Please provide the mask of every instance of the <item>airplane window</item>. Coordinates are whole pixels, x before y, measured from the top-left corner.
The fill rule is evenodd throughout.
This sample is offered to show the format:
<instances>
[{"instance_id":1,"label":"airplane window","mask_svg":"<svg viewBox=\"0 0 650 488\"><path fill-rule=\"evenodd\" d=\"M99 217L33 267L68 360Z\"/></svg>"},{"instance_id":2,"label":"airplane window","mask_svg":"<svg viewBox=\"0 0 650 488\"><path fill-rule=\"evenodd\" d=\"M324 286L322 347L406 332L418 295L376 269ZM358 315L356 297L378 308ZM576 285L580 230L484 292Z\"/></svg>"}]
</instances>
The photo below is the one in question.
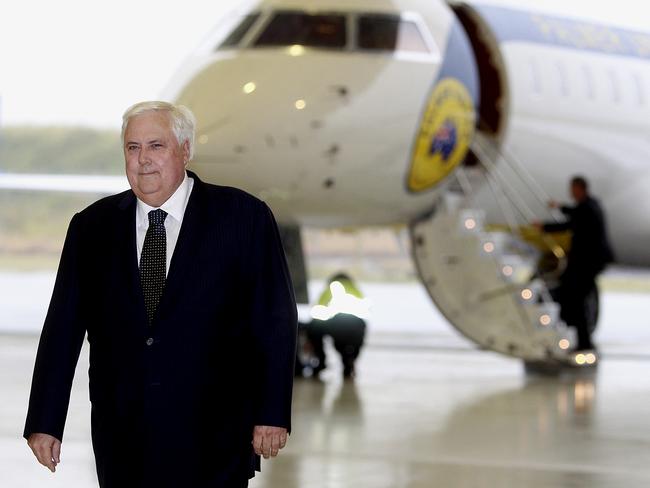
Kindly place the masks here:
<instances>
[{"instance_id":1,"label":"airplane window","mask_svg":"<svg viewBox=\"0 0 650 488\"><path fill-rule=\"evenodd\" d=\"M297 44L314 47L337 48L344 48L347 42L346 25L346 18L342 15L320 14L313 15L294 12L280 12L275 14L263 32L254 44L258 46L284 46Z\"/></svg>"},{"instance_id":2,"label":"airplane window","mask_svg":"<svg viewBox=\"0 0 650 488\"><path fill-rule=\"evenodd\" d=\"M540 69L537 61L534 57L529 59L530 65L530 72L532 88L533 92L537 94L542 94L542 83Z\"/></svg>"},{"instance_id":3,"label":"airplane window","mask_svg":"<svg viewBox=\"0 0 650 488\"><path fill-rule=\"evenodd\" d=\"M595 88L592 70L591 70L589 66L583 65L582 67L582 71L585 83L586 93L587 97L592 100L595 99Z\"/></svg>"},{"instance_id":4,"label":"airplane window","mask_svg":"<svg viewBox=\"0 0 650 488\"><path fill-rule=\"evenodd\" d=\"M638 73L634 73L633 78L636 90L637 99L637 103L642 106L645 106L646 103L645 90L642 76Z\"/></svg>"},{"instance_id":5,"label":"airplane window","mask_svg":"<svg viewBox=\"0 0 650 488\"><path fill-rule=\"evenodd\" d=\"M610 81L612 100L615 103L621 103L621 94L620 90L619 81L617 74L614 70L608 70L608 74Z\"/></svg>"},{"instance_id":6,"label":"airplane window","mask_svg":"<svg viewBox=\"0 0 650 488\"><path fill-rule=\"evenodd\" d=\"M385 15L363 15L358 18L358 36L357 43L359 48L373 50L399 51L420 52L428 53L429 50L424 39L415 22L403 20L397 16Z\"/></svg>"},{"instance_id":7,"label":"airplane window","mask_svg":"<svg viewBox=\"0 0 650 488\"><path fill-rule=\"evenodd\" d=\"M556 63L557 77L559 93L563 96L569 96L569 86L568 79L566 67L563 62L559 61Z\"/></svg>"},{"instance_id":8,"label":"airplane window","mask_svg":"<svg viewBox=\"0 0 650 488\"><path fill-rule=\"evenodd\" d=\"M254 13L245 16L242 20L237 26L220 45L219 48L234 47L238 45L246 34L255 23L261 14L257 13Z\"/></svg>"}]
</instances>

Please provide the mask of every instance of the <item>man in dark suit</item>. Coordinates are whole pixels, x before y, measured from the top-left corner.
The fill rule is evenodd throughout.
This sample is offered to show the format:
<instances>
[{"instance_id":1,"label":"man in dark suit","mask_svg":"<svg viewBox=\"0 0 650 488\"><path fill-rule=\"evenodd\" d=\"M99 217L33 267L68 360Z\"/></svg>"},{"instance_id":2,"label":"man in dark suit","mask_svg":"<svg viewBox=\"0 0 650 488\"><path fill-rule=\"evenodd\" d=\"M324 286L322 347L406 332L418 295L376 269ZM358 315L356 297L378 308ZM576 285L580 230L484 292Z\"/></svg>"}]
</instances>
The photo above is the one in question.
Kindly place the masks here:
<instances>
[{"instance_id":1,"label":"man in dark suit","mask_svg":"<svg viewBox=\"0 0 650 488\"><path fill-rule=\"evenodd\" d=\"M571 180L570 191L576 206L561 206L554 202L549 203L552 208L559 208L566 217L566 222L538 224L544 232L554 232L570 230L572 234L571 245L568 255L567 266L560 278L560 286L557 292L557 299L560 304L562 319L568 324L576 328L578 337L577 350L593 350L588 312L586 302L590 293L597 291L596 278L613 259L613 253L608 240L605 217L604 213L598 201L590 195L588 182L584 177L576 176Z\"/></svg>"},{"instance_id":2,"label":"man in dark suit","mask_svg":"<svg viewBox=\"0 0 650 488\"><path fill-rule=\"evenodd\" d=\"M163 102L146 102L132 106L124 115L122 131L127 175L132 190L100 200L74 216L68 229L54 289L38 349L24 434L39 462L54 472L60 460L61 443L75 367L86 332L90 346L90 389L92 441L100 487L106 488L153 487L244 487L259 468L260 456L273 457L284 447L289 433L297 319L292 285L274 217L266 204L240 189L206 184L185 168L192 155L195 121L188 109Z\"/></svg>"}]
</instances>

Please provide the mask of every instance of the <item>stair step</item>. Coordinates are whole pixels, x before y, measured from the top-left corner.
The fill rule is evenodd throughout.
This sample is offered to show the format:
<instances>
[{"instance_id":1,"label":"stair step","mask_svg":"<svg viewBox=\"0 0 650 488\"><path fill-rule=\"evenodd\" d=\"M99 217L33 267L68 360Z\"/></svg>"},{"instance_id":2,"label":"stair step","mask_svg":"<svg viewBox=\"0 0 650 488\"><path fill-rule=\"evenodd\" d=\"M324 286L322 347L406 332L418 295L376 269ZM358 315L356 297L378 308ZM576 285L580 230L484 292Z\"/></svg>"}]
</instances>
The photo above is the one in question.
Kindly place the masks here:
<instances>
[{"instance_id":1,"label":"stair step","mask_svg":"<svg viewBox=\"0 0 650 488\"><path fill-rule=\"evenodd\" d=\"M485 213L483 210L475 209L464 209L459 212L459 229L462 234L475 234L483 231L485 220Z\"/></svg>"},{"instance_id":2,"label":"stair step","mask_svg":"<svg viewBox=\"0 0 650 488\"><path fill-rule=\"evenodd\" d=\"M535 272L536 268L536 260L529 257L516 254L505 254L499 257L500 266L498 272L499 277L509 283L516 284L521 284L528 283Z\"/></svg>"},{"instance_id":3,"label":"stair step","mask_svg":"<svg viewBox=\"0 0 650 488\"><path fill-rule=\"evenodd\" d=\"M545 290L545 285L539 280L533 280L533 281L521 287L518 293L518 298L520 302L525 305L534 304L538 304L543 297L543 294Z\"/></svg>"},{"instance_id":4,"label":"stair step","mask_svg":"<svg viewBox=\"0 0 650 488\"><path fill-rule=\"evenodd\" d=\"M544 302L540 303L527 304L525 308L530 319L530 322L535 329L556 329L560 320L560 309L559 304L552 302Z\"/></svg>"},{"instance_id":5,"label":"stair step","mask_svg":"<svg viewBox=\"0 0 650 488\"><path fill-rule=\"evenodd\" d=\"M480 252L484 255L496 256L500 259L504 255L511 251L512 235L506 232L485 232L481 234L480 241Z\"/></svg>"}]
</instances>

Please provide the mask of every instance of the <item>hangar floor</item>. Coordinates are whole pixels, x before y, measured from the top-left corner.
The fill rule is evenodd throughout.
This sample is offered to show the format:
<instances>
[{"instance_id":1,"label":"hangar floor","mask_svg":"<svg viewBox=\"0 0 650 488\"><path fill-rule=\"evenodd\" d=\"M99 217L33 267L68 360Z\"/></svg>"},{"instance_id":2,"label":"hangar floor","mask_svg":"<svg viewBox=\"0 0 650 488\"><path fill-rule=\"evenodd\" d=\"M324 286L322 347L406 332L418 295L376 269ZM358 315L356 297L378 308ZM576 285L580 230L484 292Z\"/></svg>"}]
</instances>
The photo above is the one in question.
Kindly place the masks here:
<instances>
[{"instance_id":1,"label":"hangar floor","mask_svg":"<svg viewBox=\"0 0 650 488\"><path fill-rule=\"evenodd\" d=\"M649 486L650 480L650 423L647 416L650 403L650 357L615 355L604 360L595 374L567 375L557 378L525 377L519 362L457 346L438 346L399 335L371 337L369 346L362 353L356 382L341 382L336 360L320 381L306 379L296 382L294 433L280 458L263 463L263 473L250 483L252 488L316 488L523 487L593 487ZM78 368L62 455L62 464L55 475L37 465L24 441L20 438L37 338L30 335L0 335L0 469L5 487L71 488L96 486L90 443L85 354Z\"/></svg>"}]
</instances>

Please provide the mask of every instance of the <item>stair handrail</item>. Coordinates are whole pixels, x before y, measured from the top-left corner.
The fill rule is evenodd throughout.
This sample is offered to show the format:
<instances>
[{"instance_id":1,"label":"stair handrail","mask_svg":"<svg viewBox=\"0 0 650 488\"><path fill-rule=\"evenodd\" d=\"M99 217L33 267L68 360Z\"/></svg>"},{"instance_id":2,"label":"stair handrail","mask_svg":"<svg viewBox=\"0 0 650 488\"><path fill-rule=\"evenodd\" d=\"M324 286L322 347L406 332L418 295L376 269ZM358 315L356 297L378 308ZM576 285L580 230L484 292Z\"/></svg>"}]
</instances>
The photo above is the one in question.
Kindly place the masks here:
<instances>
[{"instance_id":1,"label":"stair handrail","mask_svg":"<svg viewBox=\"0 0 650 488\"><path fill-rule=\"evenodd\" d=\"M550 195L546 192L529 171L510 147L506 145L498 146L495 141L486 141L488 144L492 144L500 154L503 160L521 180L525 182L532 195L542 207L547 208L548 204L551 199ZM557 222L560 220L554 212L549 211L548 213L553 220ZM486 139L484 135L479 135L480 138Z\"/></svg>"},{"instance_id":2,"label":"stair handrail","mask_svg":"<svg viewBox=\"0 0 650 488\"><path fill-rule=\"evenodd\" d=\"M526 200L512 184L501 171L499 165L494 161L499 160L506 161L495 142L489 142L485 136L478 135L472 148L477 149L486 156L483 158L479 158L486 170L491 174L498 178L507 191L511 194L510 198L515 206L520 212L524 218L528 221L536 217L535 212L531 209ZM527 189L529 183L523 179L519 178ZM515 176L519 176L515 171Z\"/></svg>"},{"instance_id":3,"label":"stair handrail","mask_svg":"<svg viewBox=\"0 0 650 488\"><path fill-rule=\"evenodd\" d=\"M472 147L482 166L485 170L486 177L487 181L491 178L497 182L503 191L499 193L508 199L515 210L517 210L527 222L534 217L534 213L510 182L499 172L498 167L493 161L493 157L490 153L489 148L483 147L482 143L476 141ZM516 230L516 224L512 231ZM494 197L497 198L497 192ZM491 151L497 154L496 151Z\"/></svg>"},{"instance_id":4,"label":"stair handrail","mask_svg":"<svg viewBox=\"0 0 650 488\"><path fill-rule=\"evenodd\" d=\"M527 204L519 192L500 172L498 166L493 160L497 158L505 162L515 175L546 210L550 197L543 201L547 195L535 181L531 174L526 170L518 159L508 157L500 150L500 146L494 141L477 132L473 146L476 155L487 174L495 175L503 187L504 193L515 207L528 222L538 217ZM554 273L560 274L566 267L566 254L564 250L552 236L542 232L540 236L542 240L550 250L558 261L558 265ZM554 221L558 221L556 215L548 209L547 212ZM496 153L494 158L490 156L489 152ZM511 152L509 156L515 156Z\"/></svg>"}]
</instances>

